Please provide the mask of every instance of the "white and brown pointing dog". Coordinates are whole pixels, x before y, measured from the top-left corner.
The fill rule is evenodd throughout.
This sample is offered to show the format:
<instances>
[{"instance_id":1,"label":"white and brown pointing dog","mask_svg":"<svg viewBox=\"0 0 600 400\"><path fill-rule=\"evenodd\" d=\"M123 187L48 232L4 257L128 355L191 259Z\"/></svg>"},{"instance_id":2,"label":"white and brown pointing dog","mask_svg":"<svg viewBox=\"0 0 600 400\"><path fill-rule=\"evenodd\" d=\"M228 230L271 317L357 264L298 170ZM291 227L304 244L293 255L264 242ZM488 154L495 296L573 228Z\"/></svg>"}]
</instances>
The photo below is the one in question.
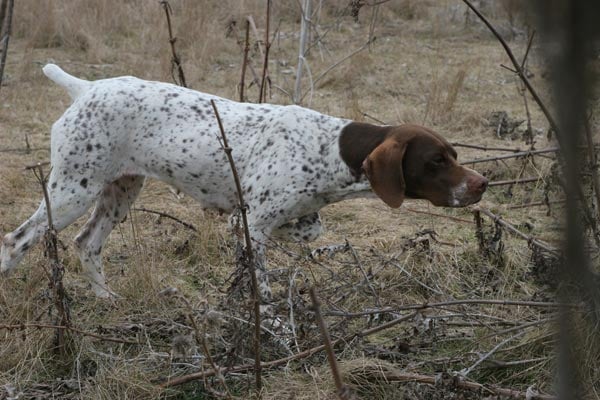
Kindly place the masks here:
<instances>
[{"instance_id":1,"label":"white and brown pointing dog","mask_svg":"<svg viewBox=\"0 0 600 400\"><path fill-rule=\"evenodd\" d=\"M142 187L145 177L157 178L178 188L206 206L232 212L237 204L235 188L230 167L217 139L219 129L209 100L215 101L224 124L250 211L248 216L251 234L261 255L266 236L300 240L313 240L321 233L322 227L318 211L326 205L345 199L370 196L371 190L391 207L399 207L405 198L427 199L437 206L460 207L478 202L487 187L487 180L475 171L460 166L456 160L456 152L446 140L430 130L416 125L376 126L328 116L302 107L240 103L165 83L144 81L133 77L122 77L91 82L75 78L51 63L42 69L49 78L66 89L74 102L51 128L51 170L48 187L55 228L61 231L95 205L93 213L75 240L84 271L96 295L106 297L111 295L103 273L101 251L106 238L116 225L123 220ZM46 208L43 201L37 211L17 229L3 238L0 254L0 271L14 269L28 249L38 242L47 228ZM265 301L270 293L265 274L261 274L261 292Z\"/></svg>"}]
</instances>

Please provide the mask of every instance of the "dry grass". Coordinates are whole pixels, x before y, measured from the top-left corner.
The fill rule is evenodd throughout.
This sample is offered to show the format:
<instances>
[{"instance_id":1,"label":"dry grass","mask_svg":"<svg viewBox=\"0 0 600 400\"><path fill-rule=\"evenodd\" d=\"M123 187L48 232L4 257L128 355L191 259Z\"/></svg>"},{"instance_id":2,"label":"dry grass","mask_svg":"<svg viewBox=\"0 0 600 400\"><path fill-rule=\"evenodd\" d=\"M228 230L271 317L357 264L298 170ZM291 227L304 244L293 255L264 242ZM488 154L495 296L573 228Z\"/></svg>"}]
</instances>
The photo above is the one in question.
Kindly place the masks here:
<instances>
[{"instance_id":1,"label":"dry grass","mask_svg":"<svg viewBox=\"0 0 600 400\"><path fill-rule=\"evenodd\" d=\"M59 357L52 350L53 330L0 330L0 399L9 392L69 398L215 398L203 381L166 391L160 389L156 381L208 367L208 363L188 355L201 353L181 339L193 334L182 303L157 293L173 286L192 303L196 320L205 328L213 356L221 365L246 363L251 356L245 336L250 328L232 317L245 317L245 302L227 294L234 263L234 246L227 229L227 218L203 209L189 198L176 198L163 183L150 181L135 205L167 212L200 228L198 235L173 221L136 211L110 237L103 255L111 287L124 298L113 303L95 299L78 275L80 268L69 242L84 221L80 220L59 235L65 244L66 287L71 299L72 321L78 327L107 336L142 342L138 345L119 344L71 334L68 354ZM553 291L539 281L526 242L504 235L504 262L500 265L479 254L473 224L446 218L473 220L469 210L443 210L420 201L409 201L399 210L391 210L378 200L355 200L329 206L322 211L327 233L309 246L285 243L275 244L268 251L279 314L289 317L288 296L291 291L299 349L321 344L308 304L308 286L316 283L325 308L358 312L378 305L393 307L454 299L490 298L553 300ZM414 122L432 126L453 141L484 145L526 147L520 140L498 139L485 123L492 111L506 111L511 118L525 119L525 111L513 75L497 66L507 62L501 49L472 18L468 20L459 2L402 0L382 5L374 45L333 70L316 88L310 107L329 114L367 120L363 112L389 123ZM170 58L163 12L156 2L111 0L58 2L47 0L20 0L15 9L15 39L11 44L0 106L0 232L10 232L35 210L41 195L34 178L21 167L49 157L49 126L70 104L65 93L42 76L41 66L51 60L78 76L93 79L125 74L156 80L170 81ZM420 318L337 348L346 380L362 398L397 399L429 394L424 387L362 379L359 367L395 369L430 374L467 368L483 354L512 334L501 332L513 325L551 317L547 309L470 305L423 311ZM264 2L259 0L207 2L172 0L174 24L189 86L235 99L242 56L235 37L225 35L229 24L252 14L260 31L264 25ZM509 210L507 206L542 200L552 161L540 158L522 168L523 160L477 165L479 169L495 180L531 176L542 176L542 182L521 187L491 189L482 203L529 233L558 246L561 210L555 207L549 217L544 207ZM541 323L499 350L492 358L498 361L535 360L506 368L486 362L469 376L476 381L524 390L533 383L546 392L554 392L555 337L552 323ZM0 322L10 324L53 321L40 245L30 252L14 275L0 280ZM346 10L348 1L325 1L319 17L319 32L328 31L321 48L315 45L308 59L314 76L367 40L371 12L364 7L356 24ZM266 373L264 398L334 398L334 388L323 353ZM273 84L292 92L300 18L296 1L274 2L273 26L280 26L271 53L270 71ZM600 364L597 331L581 329L581 346L588 356L583 362L590 398L599 398ZM377 294L376 300L352 254L347 251L314 261L307 257L311 249L343 242L346 238L353 246ZM327 317L334 338L381 323L364 318L351 318ZM521 27L521 14L509 0L489 10L502 28ZM264 361L296 351L295 343L280 343L266 334ZM547 99L544 70L535 47L530 62L534 83ZM226 382L235 397L246 398L251 377L229 375ZM547 126L540 112L532 106L532 126L544 133L537 137L537 149L552 145L544 136ZM459 147L461 161L489 154ZM261 63L255 38L252 39L252 63L259 72ZM275 88L269 102L290 103L289 97ZM438 241L431 239L414 244L427 228L436 231ZM524 51L525 37L517 35L512 43L518 53ZM29 153L8 150L24 149L26 136L34 150ZM207 381L208 388L219 389L218 381ZM258 89L249 88L249 98L256 98Z\"/></svg>"}]
</instances>

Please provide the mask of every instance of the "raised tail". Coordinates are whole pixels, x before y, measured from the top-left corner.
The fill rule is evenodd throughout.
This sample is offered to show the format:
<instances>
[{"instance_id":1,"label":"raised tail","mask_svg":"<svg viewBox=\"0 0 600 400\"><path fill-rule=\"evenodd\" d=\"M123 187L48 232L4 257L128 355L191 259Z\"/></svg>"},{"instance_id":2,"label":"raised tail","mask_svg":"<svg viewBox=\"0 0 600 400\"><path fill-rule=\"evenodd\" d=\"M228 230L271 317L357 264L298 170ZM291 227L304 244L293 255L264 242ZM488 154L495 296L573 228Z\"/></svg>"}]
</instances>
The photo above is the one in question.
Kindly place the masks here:
<instances>
[{"instance_id":1,"label":"raised tail","mask_svg":"<svg viewBox=\"0 0 600 400\"><path fill-rule=\"evenodd\" d=\"M73 100L77 99L80 95L86 92L91 86L91 82L77 78L67 73L55 64L47 64L43 69L44 74L50 79L59 85L65 88L70 96Z\"/></svg>"}]
</instances>

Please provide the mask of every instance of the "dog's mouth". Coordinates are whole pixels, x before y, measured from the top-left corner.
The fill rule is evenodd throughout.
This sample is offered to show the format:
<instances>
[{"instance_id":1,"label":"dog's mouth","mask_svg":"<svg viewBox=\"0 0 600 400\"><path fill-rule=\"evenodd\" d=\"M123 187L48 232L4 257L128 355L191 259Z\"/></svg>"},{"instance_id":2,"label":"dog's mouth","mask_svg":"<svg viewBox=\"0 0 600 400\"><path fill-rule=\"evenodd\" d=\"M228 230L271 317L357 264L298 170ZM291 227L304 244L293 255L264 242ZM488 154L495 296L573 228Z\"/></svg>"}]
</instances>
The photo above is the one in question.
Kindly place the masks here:
<instances>
[{"instance_id":1,"label":"dog's mouth","mask_svg":"<svg viewBox=\"0 0 600 400\"><path fill-rule=\"evenodd\" d=\"M449 197L448 206L454 208L465 207L476 203L481 200L483 195L487 189L488 181L483 178L484 180L479 183L475 188L469 187L472 186L466 183L467 182L462 183L453 189Z\"/></svg>"},{"instance_id":2,"label":"dog's mouth","mask_svg":"<svg viewBox=\"0 0 600 400\"><path fill-rule=\"evenodd\" d=\"M453 198L451 202L447 206L447 207L454 208L459 208L464 207L478 203L482 198L484 192L480 192L482 193L478 193L467 195L469 196L466 195L459 199L455 198Z\"/></svg>"}]
</instances>

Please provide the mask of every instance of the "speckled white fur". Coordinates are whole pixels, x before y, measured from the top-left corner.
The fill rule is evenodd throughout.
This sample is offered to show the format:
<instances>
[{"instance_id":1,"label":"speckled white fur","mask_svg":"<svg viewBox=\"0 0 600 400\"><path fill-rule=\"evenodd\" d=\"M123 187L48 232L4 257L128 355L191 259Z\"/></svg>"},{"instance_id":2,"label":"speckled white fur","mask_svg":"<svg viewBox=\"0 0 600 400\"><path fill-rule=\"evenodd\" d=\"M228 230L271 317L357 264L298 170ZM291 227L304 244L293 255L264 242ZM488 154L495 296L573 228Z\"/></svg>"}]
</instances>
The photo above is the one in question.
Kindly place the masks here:
<instances>
[{"instance_id":1,"label":"speckled white fur","mask_svg":"<svg viewBox=\"0 0 600 400\"><path fill-rule=\"evenodd\" d=\"M51 128L51 172L48 186L55 228L61 230L73 222L95 204L93 214L74 240L87 277L97 295L104 297L111 295L102 270L101 252L104 241L115 226L123 220L142 187L145 177L157 178L178 188L206 206L230 212L236 207L236 195L230 167L218 141L219 131L210 102L215 100L227 134L250 211L248 216L252 236L259 248L268 234L311 241L322 229L318 211L325 205L347 198L370 195L369 184L364 177L358 181L340 158L338 139L341 129L351 121L324 115L302 107L239 103L165 83L144 81L133 77L122 77L91 82L75 78L53 65L47 65L43 70L48 77L67 89L74 102ZM43 202L32 217L3 239L0 255L1 272L13 269L31 246L39 240L47 228L46 210ZM268 296L268 285L263 277L263 295Z\"/></svg>"}]
</instances>

